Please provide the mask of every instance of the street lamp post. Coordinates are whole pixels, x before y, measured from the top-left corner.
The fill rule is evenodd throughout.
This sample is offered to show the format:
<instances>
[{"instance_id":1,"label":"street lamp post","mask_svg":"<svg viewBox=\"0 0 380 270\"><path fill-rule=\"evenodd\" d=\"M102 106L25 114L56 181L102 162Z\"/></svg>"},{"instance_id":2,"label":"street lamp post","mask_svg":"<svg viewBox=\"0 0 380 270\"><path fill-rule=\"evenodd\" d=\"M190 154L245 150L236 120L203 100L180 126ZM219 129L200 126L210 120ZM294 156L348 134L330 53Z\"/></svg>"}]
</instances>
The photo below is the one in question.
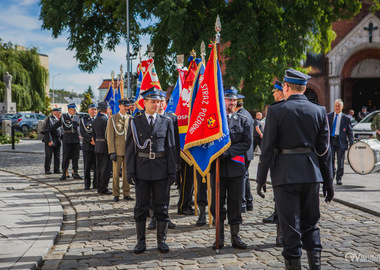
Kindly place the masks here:
<instances>
[{"instance_id":1,"label":"street lamp post","mask_svg":"<svg viewBox=\"0 0 380 270\"><path fill-rule=\"evenodd\" d=\"M56 76L61 75L61 73L57 73L57 74L53 76L52 83L53 97L53 107L55 103L54 86L54 80Z\"/></svg>"}]
</instances>

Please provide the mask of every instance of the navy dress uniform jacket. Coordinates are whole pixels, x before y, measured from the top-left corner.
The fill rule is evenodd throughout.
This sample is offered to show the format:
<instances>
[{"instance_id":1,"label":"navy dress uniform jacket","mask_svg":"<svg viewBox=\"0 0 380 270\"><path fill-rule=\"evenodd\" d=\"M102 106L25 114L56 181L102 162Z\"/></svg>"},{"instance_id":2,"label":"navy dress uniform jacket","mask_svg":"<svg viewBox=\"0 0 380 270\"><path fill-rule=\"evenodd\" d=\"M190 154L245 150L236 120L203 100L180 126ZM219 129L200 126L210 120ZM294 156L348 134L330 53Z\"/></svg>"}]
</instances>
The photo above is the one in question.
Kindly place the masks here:
<instances>
[{"instance_id":1,"label":"navy dress uniform jacket","mask_svg":"<svg viewBox=\"0 0 380 270\"><path fill-rule=\"evenodd\" d=\"M127 135L126 148L126 152L127 170L128 174L135 174L137 179L148 180L158 180L167 179L169 174L176 174L175 146L174 133L172 120L168 117L157 114L155 122L153 126L153 130L151 130L144 112L142 112L130 118ZM137 134L136 134L140 145L144 144L146 140L150 139L152 142L152 152L157 153L165 153L165 156L152 159L144 157L138 156L138 151L149 155L150 149L150 144L148 143L145 149L140 149L135 145L132 133L132 120L136 128Z\"/></svg>"},{"instance_id":2,"label":"navy dress uniform jacket","mask_svg":"<svg viewBox=\"0 0 380 270\"><path fill-rule=\"evenodd\" d=\"M74 144L78 144L80 143L79 134L80 133L79 128L80 120L79 116L75 115L74 114L73 119L72 121L69 115L70 114L63 114L58 122L57 122L48 129L46 129L50 132L62 126L63 132L63 140L62 138L63 143Z\"/></svg>"},{"instance_id":3,"label":"navy dress uniform jacket","mask_svg":"<svg viewBox=\"0 0 380 270\"><path fill-rule=\"evenodd\" d=\"M268 108L267 118L264 130L265 135L262 140L260 161L258 166L257 179L257 183L265 183L268 171L271 166L272 159L274 158L271 170L272 185L275 186L286 184L309 183L318 183L330 181L333 177L332 172L331 151L328 144L329 140L329 127L325 108L311 102L304 95L296 94L291 96L284 102L276 103ZM309 153L295 154L283 154L275 155L275 149L279 150L284 149L294 149L297 148L313 148L315 151Z\"/></svg>"},{"instance_id":4,"label":"navy dress uniform jacket","mask_svg":"<svg viewBox=\"0 0 380 270\"><path fill-rule=\"evenodd\" d=\"M84 151L89 151L94 152L94 150L95 146L90 143L93 137L92 130L93 121L91 117L87 116L81 119L80 129L80 132L83 138L82 149Z\"/></svg>"},{"instance_id":5,"label":"navy dress uniform jacket","mask_svg":"<svg viewBox=\"0 0 380 270\"><path fill-rule=\"evenodd\" d=\"M52 115L53 116L49 116L46 121L45 130L49 130L51 131L48 131L44 132L44 141L46 145L50 142L53 142L53 146L61 146L61 141L60 141L62 133L61 131L61 127L59 127L55 129L52 130L49 128L51 127L55 125L55 124L59 122L59 118L58 120ZM60 125L58 124L57 124L58 126Z\"/></svg>"},{"instance_id":6,"label":"navy dress uniform jacket","mask_svg":"<svg viewBox=\"0 0 380 270\"><path fill-rule=\"evenodd\" d=\"M106 131L108 119L106 115L100 113L98 117L96 117L92 124L92 135L94 139L95 143L94 153L95 152L96 153L103 154L107 154L108 156L108 149L107 142L105 138Z\"/></svg>"},{"instance_id":7,"label":"navy dress uniform jacket","mask_svg":"<svg viewBox=\"0 0 380 270\"><path fill-rule=\"evenodd\" d=\"M242 114L238 113L233 113L229 125L231 145L226 151L230 158L221 159L220 164L220 177L235 177L244 176L246 169L244 164L238 163L230 159L239 155L245 155L248 150L252 144L252 136L251 132L250 125L248 118Z\"/></svg>"},{"instance_id":8,"label":"navy dress uniform jacket","mask_svg":"<svg viewBox=\"0 0 380 270\"><path fill-rule=\"evenodd\" d=\"M250 147L247 153L246 157L248 161L249 161L253 160L254 156L253 144L253 140L254 124L254 120L249 112L244 108L240 108L237 112L246 116L248 120L250 128L250 133L252 138L252 142Z\"/></svg>"},{"instance_id":9,"label":"navy dress uniform jacket","mask_svg":"<svg viewBox=\"0 0 380 270\"><path fill-rule=\"evenodd\" d=\"M339 140L342 150L347 150L349 145L351 145L354 143L353 136L353 132L350 119L348 116L342 113L341 118L339 130ZM330 135L332 131L332 129L334 118L334 112L328 114L328 118L330 129Z\"/></svg>"}]
</instances>

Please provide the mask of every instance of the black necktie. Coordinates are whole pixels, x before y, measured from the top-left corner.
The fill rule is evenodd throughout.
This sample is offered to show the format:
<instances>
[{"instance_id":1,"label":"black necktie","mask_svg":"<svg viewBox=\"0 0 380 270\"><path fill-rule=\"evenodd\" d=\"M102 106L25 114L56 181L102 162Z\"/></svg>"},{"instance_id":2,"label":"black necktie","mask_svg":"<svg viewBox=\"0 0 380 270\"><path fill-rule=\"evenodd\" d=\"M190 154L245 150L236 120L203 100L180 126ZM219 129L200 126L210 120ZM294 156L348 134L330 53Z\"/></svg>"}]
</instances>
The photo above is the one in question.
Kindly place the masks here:
<instances>
[{"instance_id":1,"label":"black necktie","mask_svg":"<svg viewBox=\"0 0 380 270\"><path fill-rule=\"evenodd\" d=\"M149 116L150 122L150 128L152 131L154 122L154 117L153 116Z\"/></svg>"},{"instance_id":2,"label":"black necktie","mask_svg":"<svg viewBox=\"0 0 380 270\"><path fill-rule=\"evenodd\" d=\"M228 115L228 124L230 124L231 120L231 115Z\"/></svg>"}]
</instances>

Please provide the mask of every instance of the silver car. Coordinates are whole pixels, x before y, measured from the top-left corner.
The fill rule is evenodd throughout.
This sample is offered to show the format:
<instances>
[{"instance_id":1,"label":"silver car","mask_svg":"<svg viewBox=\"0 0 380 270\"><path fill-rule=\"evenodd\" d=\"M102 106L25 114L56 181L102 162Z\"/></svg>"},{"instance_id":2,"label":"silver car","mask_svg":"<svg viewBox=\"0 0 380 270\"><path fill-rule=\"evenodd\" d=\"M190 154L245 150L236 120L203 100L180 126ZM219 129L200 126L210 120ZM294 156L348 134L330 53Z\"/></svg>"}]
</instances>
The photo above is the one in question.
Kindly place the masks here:
<instances>
[{"instance_id":1,"label":"silver car","mask_svg":"<svg viewBox=\"0 0 380 270\"><path fill-rule=\"evenodd\" d=\"M355 141L363 139L368 139L376 136L376 132L371 130L371 123L375 116L380 113L380 109L376 111L372 112L369 114L353 127L353 131L354 139Z\"/></svg>"}]
</instances>

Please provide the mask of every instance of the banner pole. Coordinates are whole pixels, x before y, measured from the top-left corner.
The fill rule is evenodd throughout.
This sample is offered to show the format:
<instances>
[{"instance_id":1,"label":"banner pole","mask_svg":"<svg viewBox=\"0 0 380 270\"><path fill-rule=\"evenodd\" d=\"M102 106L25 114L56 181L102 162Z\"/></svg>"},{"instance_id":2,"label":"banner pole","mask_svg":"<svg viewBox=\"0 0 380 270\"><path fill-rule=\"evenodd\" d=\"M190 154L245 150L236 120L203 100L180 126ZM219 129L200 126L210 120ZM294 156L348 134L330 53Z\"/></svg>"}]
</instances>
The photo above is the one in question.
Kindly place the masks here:
<instances>
[{"instance_id":1,"label":"banner pole","mask_svg":"<svg viewBox=\"0 0 380 270\"><path fill-rule=\"evenodd\" d=\"M215 186L215 211L216 239L215 244L216 242L216 254L219 254L220 231L220 159L218 158L216 159ZM218 15L216 19L215 27L216 35L216 41L217 57L217 61L219 61L220 57L220 37L221 25L219 15Z\"/></svg>"}]
</instances>

